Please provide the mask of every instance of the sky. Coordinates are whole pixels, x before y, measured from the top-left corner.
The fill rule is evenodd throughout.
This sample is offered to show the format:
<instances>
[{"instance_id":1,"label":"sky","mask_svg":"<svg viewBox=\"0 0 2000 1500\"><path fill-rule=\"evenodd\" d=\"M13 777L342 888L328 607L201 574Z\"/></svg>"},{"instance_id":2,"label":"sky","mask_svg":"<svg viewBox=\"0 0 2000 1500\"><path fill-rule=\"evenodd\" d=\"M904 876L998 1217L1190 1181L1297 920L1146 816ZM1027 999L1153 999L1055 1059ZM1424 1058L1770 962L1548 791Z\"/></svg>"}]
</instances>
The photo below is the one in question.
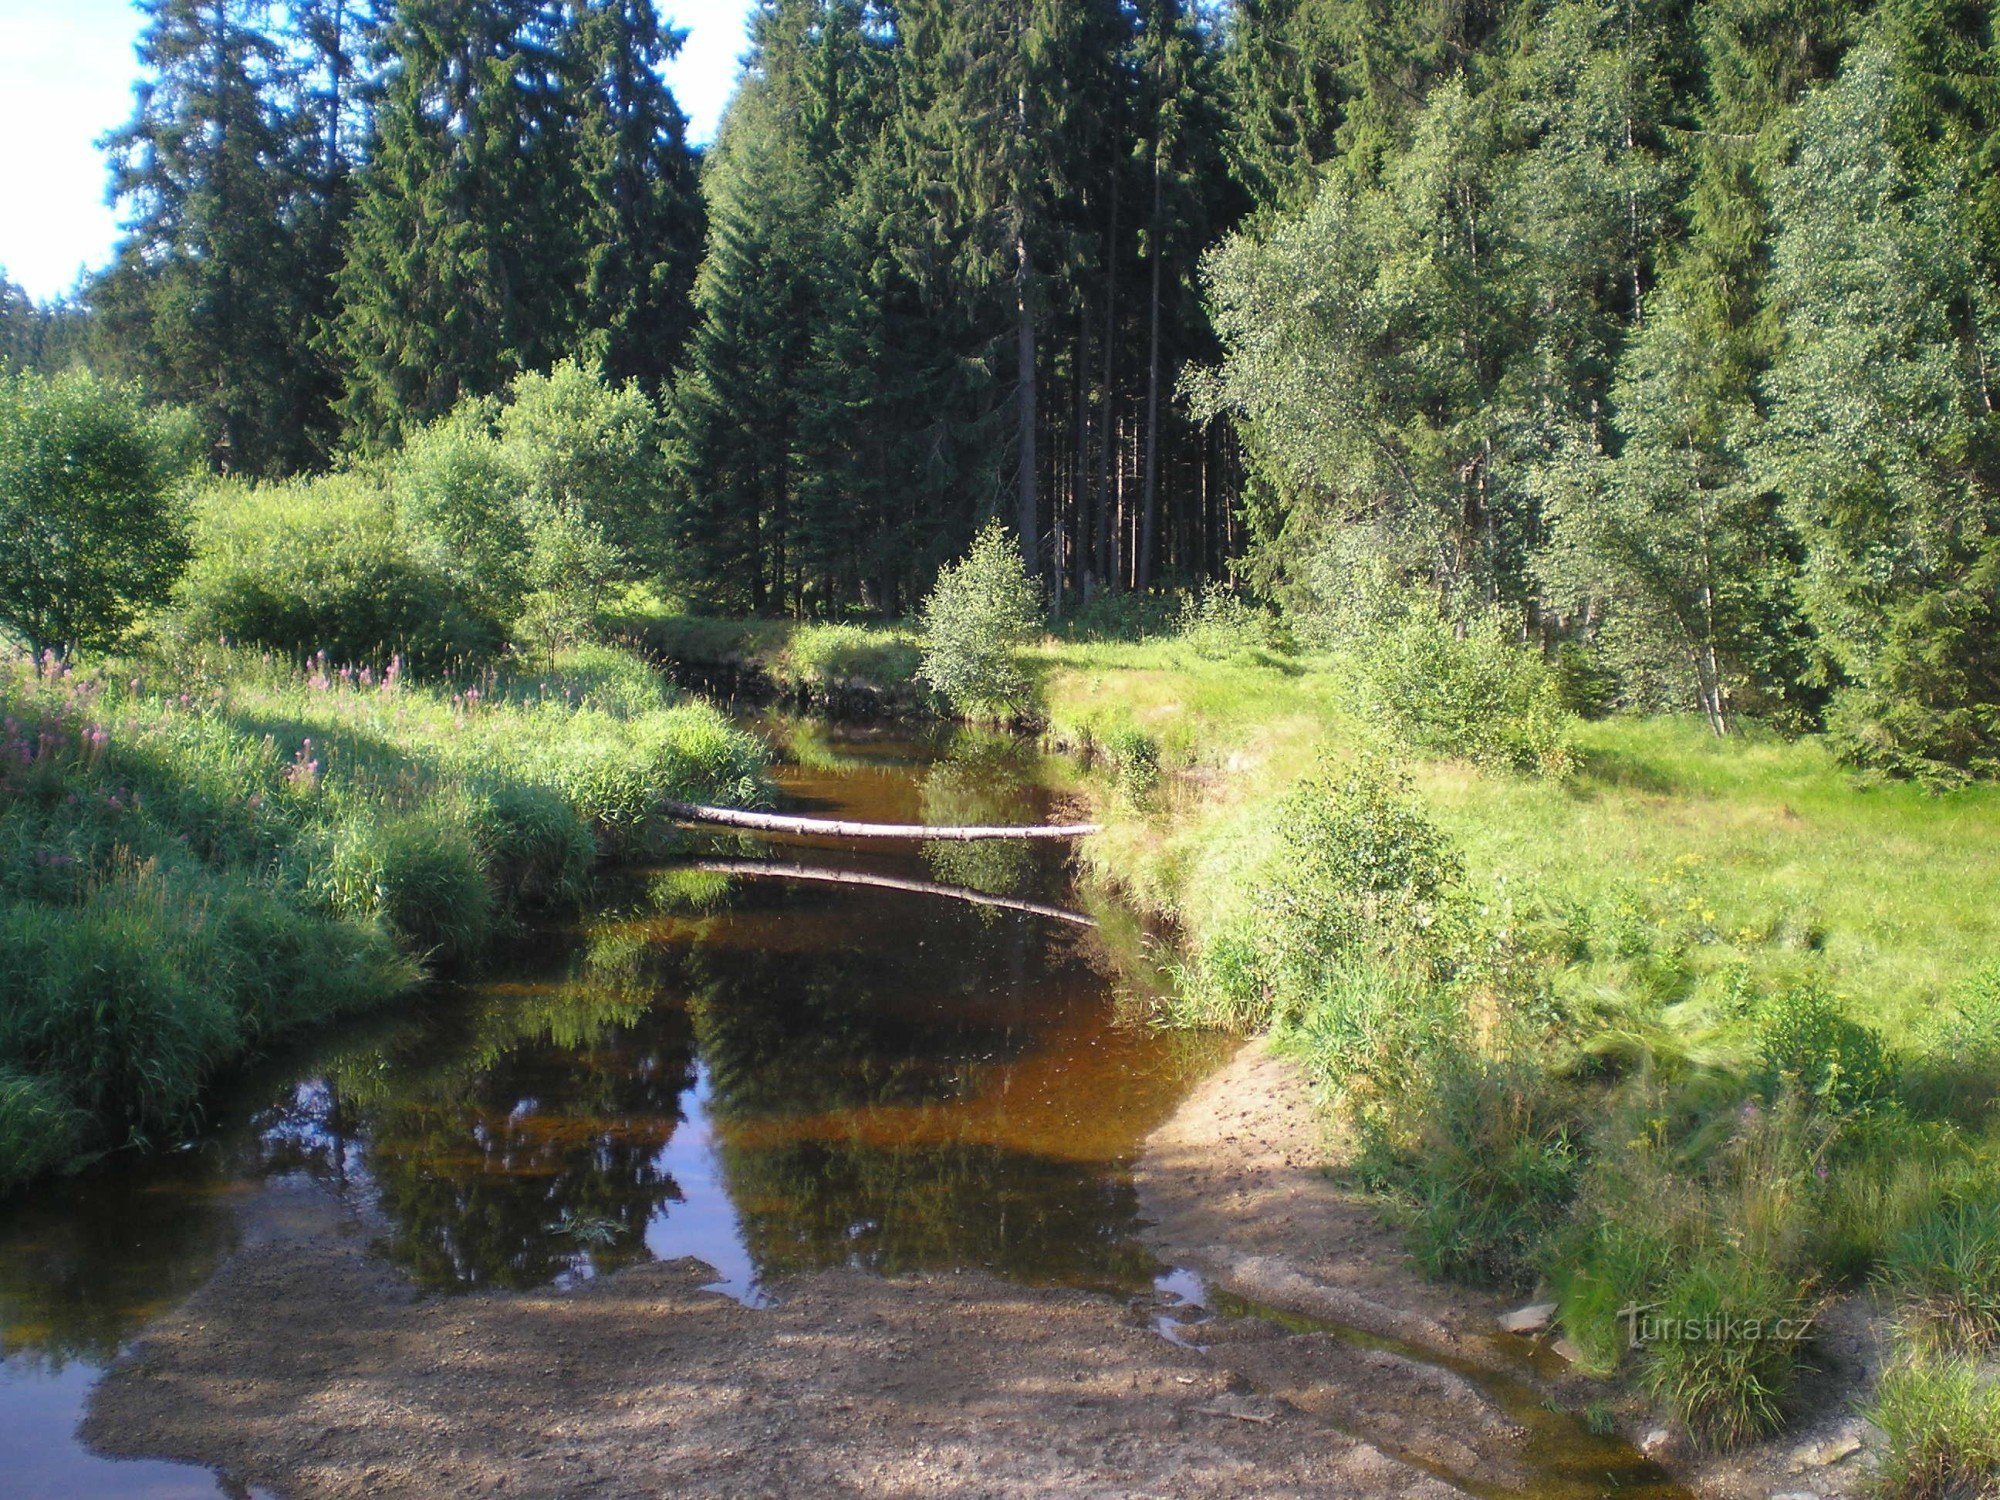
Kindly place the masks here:
<instances>
[{"instance_id":1,"label":"sky","mask_svg":"<svg viewBox=\"0 0 2000 1500\"><path fill-rule=\"evenodd\" d=\"M140 17L128 0L0 0L0 269L39 300L71 289L82 270L105 265L118 233L117 215L105 203L106 163L94 142L130 117ZM698 144L710 140L738 73L750 0L659 0L661 12L688 32L687 43L666 74Z\"/></svg>"}]
</instances>

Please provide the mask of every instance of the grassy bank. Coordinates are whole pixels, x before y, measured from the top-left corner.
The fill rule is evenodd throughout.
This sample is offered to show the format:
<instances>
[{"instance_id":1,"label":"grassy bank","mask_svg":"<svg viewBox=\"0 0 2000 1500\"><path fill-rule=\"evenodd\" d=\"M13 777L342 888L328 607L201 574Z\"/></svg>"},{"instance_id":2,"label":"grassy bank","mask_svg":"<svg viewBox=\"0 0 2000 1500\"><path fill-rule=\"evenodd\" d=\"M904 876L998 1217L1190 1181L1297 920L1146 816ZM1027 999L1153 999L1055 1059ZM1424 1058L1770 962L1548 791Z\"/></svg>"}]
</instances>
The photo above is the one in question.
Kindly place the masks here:
<instances>
[{"instance_id":1,"label":"grassy bank","mask_svg":"<svg viewBox=\"0 0 2000 1500\"><path fill-rule=\"evenodd\" d=\"M719 619L687 615L629 612L607 620L606 628L679 676L770 695L825 710L928 716L935 712L934 696L916 676L921 652L915 634L903 626L797 622L771 619Z\"/></svg>"},{"instance_id":2,"label":"grassy bank","mask_svg":"<svg viewBox=\"0 0 2000 1500\"><path fill-rule=\"evenodd\" d=\"M2000 788L1939 793L1852 777L1816 743L1753 733L1718 742L1698 723L1661 719L1568 723L1548 775L1422 750L1373 673L1351 661L1253 650L1210 654L1172 640L1044 645L1037 654L1050 734L1099 758L1106 832L1085 854L1100 877L1176 928L1184 959L1169 1022L1266 1032L1303 1062L1344 1134L1356 1176L1379 1191L1434 1275L1554 1295L1564 1335L1589 1373L1623 1377L1674 1415L1694 1444L1722 1446L1783 1429L1828 1299L1871 1290L1897 1322L1897 1365L1873 1412L1891 1438L1885 1492L1914 1496L2000 1483L1988 1440L1993 1385L1977 1375L2000 1325L2000 1128ZM1657 1327L1756 1322L1763 1339L1629 1339L1622 1309L1651 1306Z\"/></svg>"},{"instance_id":3,"label":"grassy bank","mask_svg":"<svg viewBox=\"0 0 2000 1500\"><path fill-rule=\"evenodd\" d=\"M474 961L488 940L527 909L575 901L596 859L655 839L651 810L662 798L744 802L759 793L760 751L706 705L676 702L636 657L598 647L570 651L543 670L420 687L391 670L292 669L267 657L213 648L77 671L15 659L0 670L0 1190L122 1145L169 1141L197 1122L204 1086L221 1069L279 1033L406 994L428 973Z\"/></svg>"}]
</instances>

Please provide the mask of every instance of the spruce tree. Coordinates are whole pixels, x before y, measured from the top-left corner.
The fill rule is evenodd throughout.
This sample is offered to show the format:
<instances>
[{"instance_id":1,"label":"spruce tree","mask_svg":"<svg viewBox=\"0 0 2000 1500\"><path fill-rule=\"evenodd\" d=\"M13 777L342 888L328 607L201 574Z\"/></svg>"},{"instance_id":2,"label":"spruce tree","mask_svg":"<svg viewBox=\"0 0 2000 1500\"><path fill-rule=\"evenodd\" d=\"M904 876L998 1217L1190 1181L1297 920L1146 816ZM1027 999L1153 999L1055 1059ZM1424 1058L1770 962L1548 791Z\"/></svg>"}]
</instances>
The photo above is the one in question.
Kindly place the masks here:
<instances>
[{"instance_id":1,"label":"spruce tree","mask_svg":"<svg viewBox=\"0 0 2000 1500\"><path fill-rule=\"evenodd\" d=\"M330 342L346 370L342 412L361 443L378 446L450 409L463 396L496 393L520 370L545 368L573 348L581 319L582 194L563 86L565 32L562 19L534 0L403 0L383 37L387 61L372 156L359 180Z\"/></svg>"},{"instance_id":2,"label":"spruce tree","mask_svg":"<svg viewBox=\"0 0 2000 1500\"><path fill-rule=\"evenodd\" d=\"M296 237L309 189L296 172L298 119L284 108L287 59L272 31L269 7L258 0L142 0L146 23L138 51L150 75L138 86L135 118L108 138L114 195L127 209L126 233L114 265L93 288L101 363L141 380L154 395L192 408L201 417L217 467L254 473L280 472L310 461L315 452L314 368L296 358L302 332L310 322L311 268Z\"/></svg>"},{"instance_id":3,"label":"spruce tree","mask_svg":"<svg viewBox=\"0 0 2000 1500\"><path fill-rule=\"evenodd\" d=\"M579 10L571 33L575 123L586 218L582 235L585 349L614 381L635 378L656 388L675 364L692 322L690 296L703 245L703 222L695 159L686 142L686 120L658 72L680 49L684 34L662 25L652 0L575 0Z\"/></svg>"}]
</instances>

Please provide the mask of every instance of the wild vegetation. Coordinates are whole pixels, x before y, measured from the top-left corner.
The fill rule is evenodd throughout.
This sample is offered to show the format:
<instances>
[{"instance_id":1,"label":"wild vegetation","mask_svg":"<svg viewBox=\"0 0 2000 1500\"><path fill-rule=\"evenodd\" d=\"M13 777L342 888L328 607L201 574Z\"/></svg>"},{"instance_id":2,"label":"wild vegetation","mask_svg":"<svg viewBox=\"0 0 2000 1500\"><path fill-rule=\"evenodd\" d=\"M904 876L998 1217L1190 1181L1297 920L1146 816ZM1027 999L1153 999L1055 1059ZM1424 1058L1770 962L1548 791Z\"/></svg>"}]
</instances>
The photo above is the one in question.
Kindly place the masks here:
<instances>
[{"instance_id":1,"label":"wild vegetation","mask_svg":"<svg viewBox=\"0 0 2000 1500\"><path fill-rule=\"evenodd\" d=\"M658 796L754 797L757 754L707 709L672 702L614 638L696 669L750 666L798 694L1035 721L1107 769L1094 869L1175 931L1182 970L1165 1022L1267 1032L1302 1061L1425 1265L1440 1275L1552 1292L1584 1368L1633 1377L1705 1444L1740 1442L1783 1424L1827 1299L1872 1287L1897 1320L1896 1363L1875 1392L1889 1494L1992 1491L2000 849L2000 49L1986 11L1903 0L1517 0L1477 9L1312 0L760 0L745 76L713 147L697 154L657 68L680 43L645 0L145 0L144 88L109 149L128 230L111 268L50 308L1 289L0 514L0 626L12 642L0 776L0 1184L189 1125L206 1075L283 1028L408 989L421 969L466 961L523 904L571 898L593 853L638 837ZM1751 1322L1756 1340L1684 1335Z\"/></svg>"},{"instance_id":2,"label":"wild vegetation","mask_svg":"<svg viewBox=\"0 0 2000 1500\"><path fill-rule=\"evenodd\" d=\"M0 968L0 1188L126 1143L168 1142L198 1120L204 1085L221 1069L284 1031L411 992L427 974L476 963L489 938L528 910L578 901L601 853L645 849L661 798L752 801L760 788L760 751L706 705L673 702L642 662L600 647L569 651L543 667L422 686L393 657L382 672L316 658L303 669L242 650L204 648L74 670L54 657L11 665L1 683L0 922L6 937Z\"/></svg>"}]
</instances>

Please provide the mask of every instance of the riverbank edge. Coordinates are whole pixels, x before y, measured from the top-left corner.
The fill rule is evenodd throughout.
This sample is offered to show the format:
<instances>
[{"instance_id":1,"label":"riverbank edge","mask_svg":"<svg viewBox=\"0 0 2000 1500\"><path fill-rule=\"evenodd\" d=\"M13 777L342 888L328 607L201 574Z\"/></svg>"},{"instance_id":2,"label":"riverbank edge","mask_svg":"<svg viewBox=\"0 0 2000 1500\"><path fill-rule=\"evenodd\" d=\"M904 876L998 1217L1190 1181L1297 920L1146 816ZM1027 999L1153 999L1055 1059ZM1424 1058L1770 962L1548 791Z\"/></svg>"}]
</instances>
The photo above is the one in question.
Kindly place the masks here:
<instances>
[{"instance_id":1,"label":"riverbank edge","mask_svg":"<svg viewBox=\"0 0 2000 1500\"><path fill-rule=\"evenodd\" d=\"M1216 1289L1244 1301L1411 1347L1446 1363L1528 1380L1565 1411L1615 1421L1617 1434L1703 1500L1830 1499L1865 1496L1880 1458L1882 1434L1853 1415L1856 1401L1872 1384L1887 1352L1886 1316L1865 1297L1849 1297L1825 1313L1827 1356L1788 1430L1766 1441L1718 1454L1691 1446L1660 1411L1618 1384L1569 1371L1558 1339L1505 1333L1499 1321L1519 1301L1428 1279L1403 1249L1378 1200L1340 1185L1345 1153L1296 1066L1255 1037L1202 1082L1150 1138L1135 1170L1149 1246L1164 1262L1194 1268Z\"/></svg>"}]
</instances>

